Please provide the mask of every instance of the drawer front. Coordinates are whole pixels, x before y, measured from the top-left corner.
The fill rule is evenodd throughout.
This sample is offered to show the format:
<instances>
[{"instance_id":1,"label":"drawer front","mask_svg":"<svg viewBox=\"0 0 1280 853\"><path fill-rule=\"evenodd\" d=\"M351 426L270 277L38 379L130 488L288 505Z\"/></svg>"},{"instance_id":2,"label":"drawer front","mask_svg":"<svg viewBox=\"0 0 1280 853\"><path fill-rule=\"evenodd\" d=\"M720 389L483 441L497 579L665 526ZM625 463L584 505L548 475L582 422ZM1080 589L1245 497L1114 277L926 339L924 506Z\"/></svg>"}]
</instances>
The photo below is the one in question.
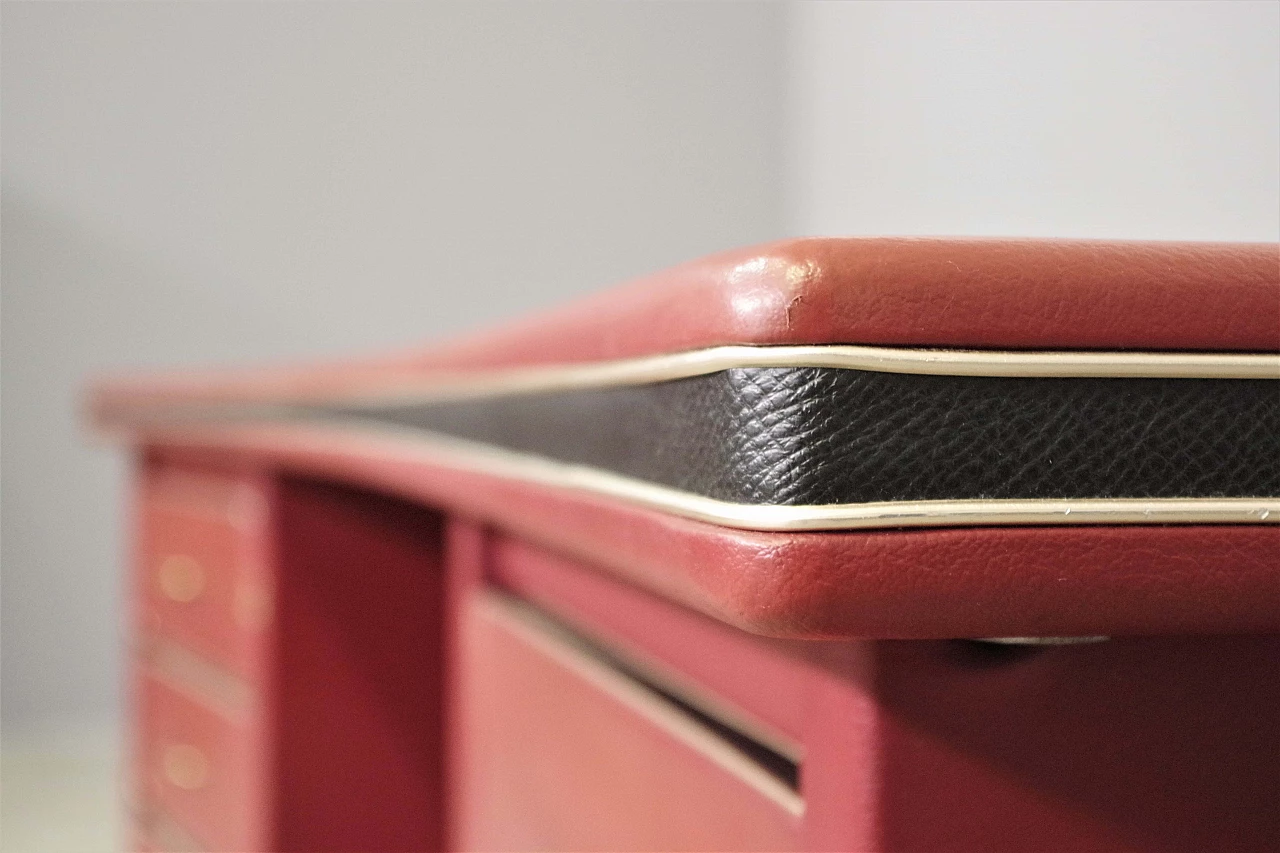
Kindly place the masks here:
<instances>
[{"instance_id":1,"label":"drawer front","mask_svg":"<svg viewBox=\"0 0 1280 853\"><path fill-rule=\"evenodd\" d=\"M146 633L168 637L250 679L262 678L274 615L273 579L267 547L267 497L265 489L251 478L163 469L149 475L142 508L142 547L140 574L143 629Z\"/></svg>"},{"instance_id":2,"label":"drawer front","mask_svg":"<svg viewBox=\"0 0 1280 853\"><path fill-rule=\"evenodd\" d=\"M544 623L528 606L488 592L471 601L465 616L461 707L463 732L459 843L469 850L741 850L794 849L799 846L802 805L798 794L738 754L712 731L594 657Z\"/></svg>"},{"instance_id":3,"label":"drawer front","mask_svg":"<svg viewBox=\"0 0 1280 853\"><path fill-rule=\"evenodd\" d=\"M138 771L143 801L153 803L194 839L211 850L263 851L269 844L269 811L267 791L268 756L263 716L254 706L235 720L204 705L197 699L151 675L141 677Z\"/></svg>"}]
</instances>

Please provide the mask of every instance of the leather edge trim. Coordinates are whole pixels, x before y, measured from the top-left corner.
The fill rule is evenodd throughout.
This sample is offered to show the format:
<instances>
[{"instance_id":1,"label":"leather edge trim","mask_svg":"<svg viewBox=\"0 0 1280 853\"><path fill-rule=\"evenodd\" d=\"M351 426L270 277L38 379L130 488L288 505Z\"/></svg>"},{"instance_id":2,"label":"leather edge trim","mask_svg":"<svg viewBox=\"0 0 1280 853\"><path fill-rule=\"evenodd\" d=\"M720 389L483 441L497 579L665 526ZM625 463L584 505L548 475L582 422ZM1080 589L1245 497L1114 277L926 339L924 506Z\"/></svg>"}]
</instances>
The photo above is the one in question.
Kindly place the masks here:
<instances>
[{"instance_id":1,"label":"leather edge trim","mask_svg":"<svg viewBox=\"0 0 1280 853\"><path fill-rule=\"evenodd\" d=\"M346 417L328 416L300 421L279 421L307 434L328 437L356 436L394 457L416 459L438 467L474 472L554 488L600 495L682 517L735 529L780 532L946 527L1207 524L1280 524L1280 498L1197 498L1121 499L896 501L855 504L805 505L763 505L731 503L644 481L592 467L563 462L444 435ZM197 436L210 433L235 440L236 426L208 424L162 427L147 431L148 441Z\"/></svg>"},{"instance_id":2,"label":"leather edge trim","mask_svg":"<svg viewBox=\"0 0 1280 853\"><path fill-rule=\"evenodd\" d=\"M733 345L659 355L582 364L462 371L416 380L400 380L342 396L343 401L391 403L433 402L646 384L700 376L738 368L809 367L938 376L1049 378L1153 378L1280 379L1280 354L1250 353L957 350L836 345L761 346Z\"/></svg>"},{"instance_id":3,"label":"leather edge trim","mask_svg":"<svg viewBox=\"0 0 1280 853\"><path fill-rule=\"evenodd\" d=\"M843 345L728 345L657 355L591 362L517 367L455 369L401 368L382 374L358 374L319 388L301 376L270 379L259 385L190 380L168 387L122 382L97 385L88 402L92 422L99 432L127 428L178 411L216 407L219 412L234 412L237 406L351 404L397 405L459 401L515 395L642 385L706 375L737 368L829 368L939 376L1061 378L1280 379L1280 353L941 349Z\"/></svg>"}]
</instances>

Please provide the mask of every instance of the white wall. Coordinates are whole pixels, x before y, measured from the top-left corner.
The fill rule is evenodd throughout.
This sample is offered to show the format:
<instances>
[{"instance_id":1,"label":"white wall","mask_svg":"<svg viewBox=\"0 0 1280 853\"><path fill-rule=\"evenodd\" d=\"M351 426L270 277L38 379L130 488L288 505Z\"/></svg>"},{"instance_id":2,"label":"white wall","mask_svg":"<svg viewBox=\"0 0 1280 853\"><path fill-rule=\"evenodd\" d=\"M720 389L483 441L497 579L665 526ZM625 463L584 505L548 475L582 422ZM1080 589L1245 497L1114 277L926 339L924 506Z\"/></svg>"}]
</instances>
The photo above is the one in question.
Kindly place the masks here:
<instances>
[{"instance_id":1,"label":"white wall","mask_svg":"<svg viewBox=\"0 0 1280 853\"><path fill-rule=\"evenodd\" d=\"M3 714L7 726L49 716L112 714L119 699L125 468L116 452L85 448L75 398L88 374L111 368L316 356L412 344L521 312L714 250L777 236L781 216L776 122L781 98L781 7L755 4L83 4L5 3L3 35L3 637Z\"/></svg>"},{"instance_id":2,"label":"white wall","mask_svg":"<svg viewBox=\"0 0 1280 853\"><path fill-rule=\"evenodd\" d=\"M787 226L792 232L828 234L985 234L1270 240L1280 239L1280 3L1215 0L1208 2L947 2L809 3L792 8L787 115Z\"/></svg>"}]
</instances>

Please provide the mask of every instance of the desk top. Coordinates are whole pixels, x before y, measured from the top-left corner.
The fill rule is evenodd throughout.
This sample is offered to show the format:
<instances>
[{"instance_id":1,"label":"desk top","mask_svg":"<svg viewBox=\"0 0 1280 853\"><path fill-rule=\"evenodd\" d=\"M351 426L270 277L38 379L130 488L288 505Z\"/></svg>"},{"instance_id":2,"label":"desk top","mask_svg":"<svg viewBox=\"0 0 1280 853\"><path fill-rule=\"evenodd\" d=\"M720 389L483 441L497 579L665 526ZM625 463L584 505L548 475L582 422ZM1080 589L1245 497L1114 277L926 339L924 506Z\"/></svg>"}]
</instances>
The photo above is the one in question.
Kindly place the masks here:
<instances>
[{"instance_id":1,"label":"desk top","mask_svg":"<svg viewBox=\"0 0 1280 853\"><path fill-rule=\"evenodd\" d=\"M786 636L927 637L1270 631L1280 626L1280 303L1280 253L1275 245L1010 240L828 239L778 243L701 260L524 322L429 349L355 363L106 381L95 386L91 404L97 424L163 455L268 467L359 483L471 515L586 559L744 628Z\"/></svg>"}]
</instances>

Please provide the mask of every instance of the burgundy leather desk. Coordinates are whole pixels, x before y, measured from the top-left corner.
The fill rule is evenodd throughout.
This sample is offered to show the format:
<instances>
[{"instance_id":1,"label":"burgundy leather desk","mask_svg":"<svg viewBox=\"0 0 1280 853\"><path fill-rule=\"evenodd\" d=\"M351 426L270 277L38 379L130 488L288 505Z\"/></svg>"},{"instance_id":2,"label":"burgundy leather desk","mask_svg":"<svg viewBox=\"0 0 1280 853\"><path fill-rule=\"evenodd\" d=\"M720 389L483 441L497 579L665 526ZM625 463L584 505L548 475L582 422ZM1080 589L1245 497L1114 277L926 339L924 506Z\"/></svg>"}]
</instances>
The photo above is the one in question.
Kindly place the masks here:
<instances>
[{"instance_id":1,"label":"burgundy leather desk","mask_svg":"<svg viewBox=\"0 0 1280 853\"><path fill-rule=\"evenodd\" d=\"M1280 258L1274 245L870 239L790 241L710 258L505 329L424 351L359 363L103 382L93 392L94 421L135 449L137 476L134 828L140 849L319 850L1280 850Z\"/></svg>"}]
</instances>

